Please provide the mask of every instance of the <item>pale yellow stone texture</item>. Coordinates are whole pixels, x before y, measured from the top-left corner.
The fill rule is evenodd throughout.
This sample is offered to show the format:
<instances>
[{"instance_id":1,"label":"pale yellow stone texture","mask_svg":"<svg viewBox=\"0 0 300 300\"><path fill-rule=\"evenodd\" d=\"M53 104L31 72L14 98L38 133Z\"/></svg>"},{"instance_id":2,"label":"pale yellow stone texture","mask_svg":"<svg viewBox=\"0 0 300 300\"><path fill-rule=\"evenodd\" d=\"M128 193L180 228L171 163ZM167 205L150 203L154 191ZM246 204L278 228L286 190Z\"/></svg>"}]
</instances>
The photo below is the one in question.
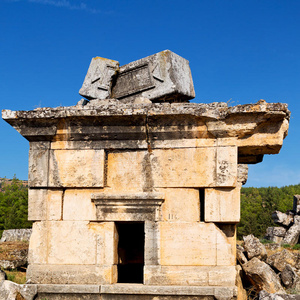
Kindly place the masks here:
<instances>
[{"instance_id":1,"label":"pale yellow stone texture","mask_svg":"<svg viewBox=\"0 0 300 300\"><path fill-rule=\"evenodd\" d=\"M240 220L240 187L233 188L235 189L229 188L205 188L205 222L222 222L226 223L231 222L238 223Z\"/></svg>"},{"instance_id":2,"label":"pale yellow stone texture","mask_svg":"<svg viewBox=\"0 0 300 300\"><path fill-rule=\"evenodd\" d=\"M217 246L217 265L220 266L232 266L236 265L236 225L220 224L219 223L217 227L216 225L217 234L216 232L217 243L216 248Z\"/></svg>"},{"instance_id":3,"label":"pale yellow stone texture","mask_svg":"<svg viewBox=\"0 0 300 300\"><path fill-rule=\"evenodd\" d=\"M47 220L61 220L62 218L62 205L63 191L61 190L48 190L47 203Z\"/></svg>"},{"instance_id":4,"label":"pale yellow stone texture","mask_svg":"<svg viewBox=\"0 0 300 300\"><path fill-rule=\"evenodd\" d=\"M32 229L32 233L30 239L28 257L28 263L31 264L45 264L47 263L48 251L48 246L47 227L47 223L43 221L39 222L37 222L33 223Z\"/></svg>"},{"instance_id":5,"label":"pale yellow stone texture","mask_svg":"<svg viewBox=\"0 0 300 300\"><path fill-rule=\"evenodd\" d=\"M96 250L97 250L96 263L99 265L113 265L118 263L118 239L119 239L117 230L114 222L93 222L88 225L90 231L94 233L97 239L96 244L97 245Z\"/></svg>"},{"instance_id":6,"label":"pale yellow stone texture","mask_svg":"<svg viewBox=\"0 0 300 300\"><path fill-rule=\"evenodd\" d=\"M96 236L93 231L89 230L89 223L82 221L50 221L48 229L48 264L77 264L81 265L96 264Z\"/></svg>"},{"instance_id":7,"label":"pale yellow stone texture","mask_svg":"<svg viewBox=\"0 0 300 300\"><path fill-rule=\"evenodd\" d=\"M169 189L161 189L160 191L165 193L165 200L162 205L162 221L177 222L185 221L192 222L196 222L200 220L200 209L199 190L197 189L167 188Z\"/></svg>"},{"instance_id":8,"label":"pale yellow stone texture","mask_svg":"<svg viewBox=\"0 0 300 300\"><path fill-rule=\"evenodd\" d=\"M29 187L28 192L28 220L31 221L37 221L44 220L46 219L46 215L47 209L46 210L47 200L47 190L45 189L30 189Z\"/></svg>"},{"instance_id":9,"label":"pale yellow stone texture","mask_svg":"<svg viewBox=\"0 0 300 300\"><path fill-rule=\"evenodd\" d=\"M29 160L28 181L29 187L47 187L48 185L49 161L49 150L45 149L40 149L32 150L32 148L29 152Z\"/></svg>"},{"instance_id":10,"label":"pale yellow stone texture","mask_svg":"<svg viewBox=\"0 0 300 300\"><path fill-rule=\"evenodd\" d=\"M52 170L49 173L49 181L48 183L50 187L83 187L87 188L92 187L104 187L104 171L105 157L104 150L51 150L50 155L49 168Z\"/></svg>"},{"instance_id":11,"label":"pale yellow stone texture","mask_svg":"<svg viewBox=\"0 0 300 300\"><path fill-rule=\"evenodd\" d=\"M187 187L191 188L196 187L219 186L235 186L237 173L237 151L236 147L219 147L218 149L211 147L206 147L202 148L172 149L157 149L150 152L144 151L114 152L108 153L108 164L107 185L117 192L124 191L131 192L150 191L156 188L171 187L179 188L183 187Z\"/></svg>"},{"instance_id":12,"label":"pale yellow stone texture","mask_svg":"<svg viewBox=\"0 0 300 300\"><path fill-rule=\"evenodd\" d=\"M93 221L97 220L96 215L96 209L95 205L91 200L91 194L101 192L101 189L66 189L64 196L63 213L63 219L66 220Z\"/></svg>"},{"instance_id":13,"label":"pale yellow stone texture","mask_svg":"<svg viewBox=\"0 0 300 300\"><path fill-rule=\"evenodd\" d=\"M235 265L235 257L233 253L232 246L224 233L213 223L190 223L186 222L178 223L161 222L159 225L160 235L160 265L187 266L207 266L222 265L226 266Z\"/></svg>"},{"instance_id":14,"label":"pale yellow stone texture","mask_svg":"<svg viewBox=\"0 0 300 300\"><path fill-rule=\"evenodd\" d=\"M223 187L232 187L236 186L237 178L237 164L238 160L237 151L237 147L216 147L217 154L216 167L216 186Z\"/></svg>"},{"instance_id":15,"label":"pale yellow stone texture","mask_svg":"<svg viewBox=\"0 0 300 300\"><path fill-rule=\"evenodd\" d=\"M153 285L179 285L202 286L235 286L235 277L236 275L235 266L168 266L144 266L144 284Z\"/></svg>"}]
</instances>

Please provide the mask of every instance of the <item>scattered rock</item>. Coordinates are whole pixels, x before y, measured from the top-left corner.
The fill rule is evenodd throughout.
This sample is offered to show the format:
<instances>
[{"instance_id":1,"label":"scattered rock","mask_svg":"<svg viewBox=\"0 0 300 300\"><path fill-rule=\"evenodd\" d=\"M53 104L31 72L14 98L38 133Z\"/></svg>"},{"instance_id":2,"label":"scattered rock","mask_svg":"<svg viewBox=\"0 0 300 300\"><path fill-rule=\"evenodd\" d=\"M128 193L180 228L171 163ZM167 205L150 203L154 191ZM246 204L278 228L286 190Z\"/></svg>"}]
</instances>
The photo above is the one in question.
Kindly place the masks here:
<instances>
[{"instance_id":1,"label":"scattered rock","mask_svg":"<svg viewBox=\"0 0 300 300\"><path fill-rule=\"evenodd\" d=\"M5 280L6 280L6 273L0 269L0 283Z\"/></svg>"},{"instance_id":2,"label":"scattered rock","mask_svg":"<svg viewBox=\"0 0 300 300\"><path fill-rule=\"evenodd\" d=\"M286 266L288 264L292 266L294 266L296 265L298 260L297 256L289 252L289 251L285 249L280 252L278 252L268 257L266 261L268 264L277 270L281 272Z\"/></svg>"},{"instance_id":3,"label":"scattered rock","mask_svg":"<svg viewBox=\"0 0 300 300\"><path fill-rule=\"evenodd\" d=\"M300 290L300 278L297 274L296 271L297 270L290 265L288 263L280 274L282 282L283 283L285 287L295 289L299 294ZM297 286L299 288L296 290Z\"/></svg>"},{"instance_id":4,"label":"scattered rock","mask_svg":"<svg viewBox=\"0 0 300 300\"><path fill-rule=\"evenodd\" d=\"M247 253L248 259L253 259L251 258L256 257L263 260L266 259L267 255L267 253L265 247L262 243L260 243L259 239L255 237L251 234L252 235L244 236L243 238L244 242L244 246Z\"/></svg>"},{"instance_id":5,"label":"scattered rock","mask_svg":"<svg viewBox=\"0 0 300 300\"><path fill-rule=\"evenodd\" d=\"M32 232L32 229L10 229L8 230L4 230L1 238L0 243L5 242L11 242L20 241L29 242L30 237Z\"/></svg>"},{"instance_id":6,"label":"scattered rock","mask_svg":"<svg viewBox=\"0 0 300 300\"><path fill-rule=\"evenodd\" d=\"M248 261L245 255L244 256L245 249L241 246L237 244L236 246L236 250L237 258L238 261L241 265L247 262Z\"/></svg>"},{"instance_id":7,"label":"scattered rock","mask_svg":"<svg viewBox=\"0 0 300 300\"><path fill-rule=\"evenodd\" d=\"M282 242L284 244L288 244L293 245L297 244L299 239L300 233L300 224L293 224L288 230Z\"/></svg>"},{"instance_id":8,"label":"scattered rock","mask_svg":"<svg viewBox=\"0 0 300 300\"><path fill-rule=\"evenodd\" d=\"M294 210L297 215L300 211L300 195L294 195L293 202L293 212Z\"/></svg>"},{"instance_id":9,"label":"scattered rock","mask_svg":"<svg viewBox=\"0 0 300 300\"><path fill-rule=\"evenodd\" d=\"M280 283L279 279L274 271L269 265L264 262L260 261L258 258L254 257L249 261L245 264L242 267L248 277L250 277L252 281L255 285L257 290L259 291L261 290L265 290L270 293L277 293L277 292L285 294L285 292L283 288Z\"/></svg>"},{"instance_id":10,"label":"scattered rock","mask_svg":"<svg viewBox=\"0 0 300 300\"><path fill-rule=\"evenodd\" d=\"M265 238L278 244L280 244L282 241L285 235L287 230L283 227L268 227L266 232L266 236Z\"/></svg>"},{"instance_id":11,"label":"scattered rock","mask_svg":"<svg viewBox=\"0 0 300 300\"><path fill-rule=\"evenodd\" d=\"M288 226L292 224L293 222L293 216L294 215L290 214L283 213L279 211L274 211L272 214L272 218L275 223L281 225Z\"/></svg>"},{"instance_id":12,"label":"scattered rock","mask_svg":"<svg viewBox=\"0 0 300 300\"><path fill-rule=\"evenodd\" d=\"M23 242L5 242L0 244L0 267L4 268L5 269L15 269L27 265L28 253L28 244Z\"/></svg>"},{"instance_id":13,"label":"scattered rock","mask_svg":"<svg viewBox=\"0 0 300 300\"><path fill-rule=\"evenodd\" d=\"M11 300L33 300L34 298L37 293L37 286L35 285L27 285L29 284L22 285L18 285L18 284L11 281L5 280L0 283L0 299Z\"/></svg>"},{"instance_id":14,"label":"scattered rock","mask_svg":"<svg viewBox=\"0 0 300 300\"><path fill-rule=\"evenodd\" d=\"M259 294L259 300L300 300L300 295L296 295L280 294L275 294L269 293L264 290L262 290Z\"/></svg>"}]
</instances>

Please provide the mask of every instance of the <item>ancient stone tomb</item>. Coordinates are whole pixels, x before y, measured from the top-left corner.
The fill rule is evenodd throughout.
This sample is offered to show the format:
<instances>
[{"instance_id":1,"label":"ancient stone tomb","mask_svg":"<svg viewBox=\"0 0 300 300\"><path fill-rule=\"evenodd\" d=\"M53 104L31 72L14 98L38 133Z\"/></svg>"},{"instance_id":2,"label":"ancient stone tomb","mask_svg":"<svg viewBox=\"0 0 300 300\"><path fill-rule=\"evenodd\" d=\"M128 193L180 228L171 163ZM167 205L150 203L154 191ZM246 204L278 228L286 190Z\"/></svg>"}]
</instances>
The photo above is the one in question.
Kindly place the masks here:
<instances>
[{"instance_id":1,"label":"ancient stone tomb","mask_svg":"<svg viewBox=\"0 0 300 300\"><path fill-rule=\"evenodd\" d=\"M193 97L193 88L188 63L171 52L165 52L155 57L146 58L118 71L116 61L110 67L93 66L91 76L85 77L91 85L99 81L102 88L90 88L86 83L81 91L90 101L82 101L73 107L41 108L30 111L3 111L3 118L21 133L30 142L29 163L29 220L34 221L30 244L27 277L32 284L38 284L39 296L72 292L69 287L75 285L72 293L80 295L86 294L109 299L139 299L134 297L141 296L173 298L178 295L184 299L199 299L205 296L228 299L237 297L236 278L236 225L240 219L240 189L247 176L247 164L260 162L264 154L278 154L288 129L289 112L285 104L269 104L262 100L255 104L229 107L224 103L201 104L182 102ZM188 69L184 79L179 85L177 72ZM120 99L109 99L119 81L118 93ZM165 99L159 88L172 88ZM99 90L103 92L96 100L90 95ZM105 79L95 73L104 74L103 67L107 68ZM127 87L126 80L136 83ZM185 66L178 69L178 63ZM142 77L143 83L138 82Z\"/></svg>"}]
</instances>

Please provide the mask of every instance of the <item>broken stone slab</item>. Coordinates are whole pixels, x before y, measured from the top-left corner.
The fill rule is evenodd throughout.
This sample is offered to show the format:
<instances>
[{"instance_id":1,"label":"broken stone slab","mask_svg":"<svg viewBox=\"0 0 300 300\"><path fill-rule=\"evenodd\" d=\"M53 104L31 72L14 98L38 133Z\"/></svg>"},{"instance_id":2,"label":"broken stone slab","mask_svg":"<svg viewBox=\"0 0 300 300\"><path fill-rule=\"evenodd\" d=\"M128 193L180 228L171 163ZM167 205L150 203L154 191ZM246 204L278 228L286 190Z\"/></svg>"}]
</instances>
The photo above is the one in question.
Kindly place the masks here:
<instances>
[{"instance_id":1,"label":"broken stone slab","mask_svg":"<svg viewBox=\"0 0 300 300\"><path fill-rule=\"evenodd\" d=\"M282 241L285 235L287 230L283 227L268 227L267 229L265 238L278 244L280 244Z\"/></svg>"},{"instance_id":2,"label":"broken stone slab","mask_svg":"<svg viewBox=\"0 0 300 300\"><path fill-rule=\"evenodd\" d=\"M278 252L268 257L266 261L268 264L280 272L283 271L287 264L294 266L296 265L298 260L298 256L292 253L285 249L280 252Z\"/></svg>"},{"instance_id":3,"label":"broken stone slab","mask_svg":"<svg viewBox=\"0 0 300 300\"><path fill-rule=\"evenodd\" d=\"M100 57L96 57L92 59L92 60L82 86L79 92L79 94L89 99L106 99L111 97L111 90L113 79L116 75L119 67L119 62L113 60L107 59Z\"/></svg>"},{"instance_id":4,"label":"broken stone slab","mask_svg":"<svg viewBox=\"0 0 300 300\"><path fill-rule=\"evenodd\" d=\"M1 282L0 283L0 299L11 300L18 300L22 299L27 300L34 300L37 293L37 286L35 285L26 284L20 285L11 281L5 280Z\"/></svg>"},{"instance_id":5,"label":"broken stone slab","mask_svg":"<svg viewBox=\"0 0 300 300\"><path fill-rule=\"evenodd\" d=\"M300 300L300 295L287 294L273 293L268 293L267 291L263 290L259 293L259 297L258 300Z\"/></svg>"},{"instance_id":6,"label":"broken stone slab","mask_svg":"<svg viewBox=\"0 0 300 300\"><path fill-rule=\"evenodd\" d=\"M260 243L259 239L255 237L251 234L252 235L245 236L243 237L244 243L244 247L246 251L248 258L249 259L253 259L251 258L256 257L263 260L266 259L267 255L267 253L265 247L262 243Z\"/></svg>"},{"instance_id":7,"label":"broken stone slab","mask_svg":"<svg viewBox=\"0 0 300 300\"><path fill-rule=\"evenodd\" d=\"M111 60L98 57L93 58L89 68L82 87L78 93L90 100L95 99L100 99L115 98L125 103L134 102L135 98L140 97L147 98L154 102L184 102L194 98L195 95L191 73L188 61L171 51L167 50L155 54L130 63L118 68L118 62Z\"/></svg>"},{"instance_id":8,"label":"broken stone slab","mask_svg":"<svg viewBox=\"0 0 300 300\"><path fill-rule=\"evenodd\" d=\"M288 226L292 224L293 222L293 214L288 213L290 214L283 213L279 211L274 211L272 214L272 218L275 223L281 225Z\"/></svg>"},{"instance_id":9,"label":"broken stone slab","mask_svg":"<svg viewBox=\"0 0 300 300\"><path fill-rule=\"evenodd\" d=\"M237 260L241 265L247 262L248 262L248 261L245 255L244 256L245 249L241 246L237 244L236 247L236 252Z\"/></svg>"},{"instance_id":10,"label":"broken stone slab","mask_svg":"<svg viewBox=\"0 0 300 300\"><path fill-rule=\"evenodd\" d=\"M285 294L285 292L283 288L280 283L279 279L275 272L269 265L264 262L260 261L258 258L254 257L249 261L246 264L242 265L242 267L248 277L250 277L251 281L255 284L257 290L265 290L270 293L275 293L279 292Z\"/></svg>"},{"instance_id":11,"label":"broken stone slab","mask_svg":"<svg viewBox=\"0 0 300 300\"><path fill-rule=\"evenodd\" d=\"M300 234L300 225L299 223L291 226L288 230L282 242L284 244L294 245L298 243Z\"/></svg>"},{"instance_id":12,"label":"broken stone slab","mask_svg":"<svg viewBox=\"0 0 300 300\"><path fill-rule=\"evenodd\" d=\"M286 288L290 288L294 290L294 292L299 293L300 293L300 278L296 272L296 269L291 266L292 265L287 264L283 270L280 275L281 276L281 280L284 285Z\"/></svg>"},{"instance_id":13,"label":"broken stone slab","mask_svg":"<svg viewBox=\"0 0 300 300\"><path fill-rule=\"evenodd\" d=\"M294 195L293 202L293 211L297 214L299 214L300 212L300 195Z\"/></svg>"}]
</instances>

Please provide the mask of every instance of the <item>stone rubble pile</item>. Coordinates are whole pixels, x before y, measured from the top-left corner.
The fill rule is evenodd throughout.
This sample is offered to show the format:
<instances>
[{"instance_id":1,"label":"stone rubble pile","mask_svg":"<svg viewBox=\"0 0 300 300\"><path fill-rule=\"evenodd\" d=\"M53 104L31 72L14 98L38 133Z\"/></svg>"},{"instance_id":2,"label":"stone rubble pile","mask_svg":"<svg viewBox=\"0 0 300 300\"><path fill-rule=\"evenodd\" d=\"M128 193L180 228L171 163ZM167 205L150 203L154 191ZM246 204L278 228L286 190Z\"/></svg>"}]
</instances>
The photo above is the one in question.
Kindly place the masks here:
<instances>
[{"instance_id":1,"label":"stone rubble pile","mask_svg":"<svg viewBox=\"0 0 300 300\"><path fill-rule=\"evenodd\" d=\"M237 262L241 265L243 272L242 278L251 285L253 285L257 292L262 291L266 292L268 294L261 294L259 299L279 299L269 294L276 294L286 295L286 290L300 295L300 253L294 253L284 249L271 255L267 255L266 247L257 238L252 235L248 235L243 237L244 242L243 246L237 245ZM283 299L300 299L298 298L288 298L284 297Z\"/></svg>"},{"instance_id":2,"label":"stone rubble pile","mask_svg":"<svg viewBox=\"0 0 300 300\"><path fill-rule=\"evenodd\" d=\"M300 195L295 195L294 197L293 210L290 210L285 213L278 211L274 211L272 214L272 218L275 223L281 227L267 227L266 238L267 239L274 242L278 244L285 244L294 245L299 242L300 230Z\"/></svg>"}]
</instances>

